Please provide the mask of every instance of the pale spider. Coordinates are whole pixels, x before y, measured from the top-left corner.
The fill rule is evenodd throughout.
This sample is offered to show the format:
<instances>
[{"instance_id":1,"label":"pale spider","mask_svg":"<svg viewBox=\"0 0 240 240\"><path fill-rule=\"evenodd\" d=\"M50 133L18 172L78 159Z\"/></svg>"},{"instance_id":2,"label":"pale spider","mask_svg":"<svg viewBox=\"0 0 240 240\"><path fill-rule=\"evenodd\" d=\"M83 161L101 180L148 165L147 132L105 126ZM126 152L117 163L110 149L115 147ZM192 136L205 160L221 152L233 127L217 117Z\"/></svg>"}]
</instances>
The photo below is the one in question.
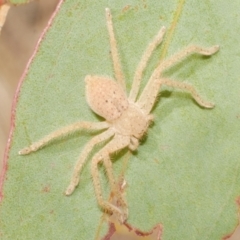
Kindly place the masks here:
<instances>
[{"instance_id":1,"label":"pale spider","mask_svg":"<svg viewBox=\"0 0 240 240\"><path fill-rule=\"evenodd\" d=\"M56 131L46 136L42 139L19 151L19 154L24 155L37 150L60 136L83 129L92 130L105 130L98 135L92 138L85 146L74 168L73 175L70 183L66 190L65 195L71 195L80 181L80 173L89 154L96 145L101 142L108 141L105 146L101 149L93 156L91 166L91 172L97 200L102 209L108 212L117 214L122 221L126 220L128 213L126 204L119 190L118 184L114 177L110 155L122 149L127 148L134 152L138 147L140 140L146 132L153 117L150 113L152 109L159 92L160 88L163 84L168 86L177 88L188 91L199 105L206 108L211 108L215 105L203 100L192 86L187 83L182 83L166 78L161 77L163 71L180 61L191 54L196 53L208 56L213 54L219 50L218 45L208 48L204 48L197 46L189 46L166 60L160 62L154 70L141 94L138 96L141 79L146 66L153 52L162 41L165 31L165 27L162 27L147 48L144 53L134 75L133 82L129 97L127 97L125 82L119 58L116 40L114 35L111 12L106 7L106 19L110 42L111 53L116 81L109 77L88 75L85 77L86 87L86 96L88 104L94 112L107 120L102 122L77 122ZM106 170L107 175L111 188L111 192L118 196L122 208L115 206L111 203L103 199L100 183L98 168L98 164L102 162Z\"/></svg>"}]
</instances>

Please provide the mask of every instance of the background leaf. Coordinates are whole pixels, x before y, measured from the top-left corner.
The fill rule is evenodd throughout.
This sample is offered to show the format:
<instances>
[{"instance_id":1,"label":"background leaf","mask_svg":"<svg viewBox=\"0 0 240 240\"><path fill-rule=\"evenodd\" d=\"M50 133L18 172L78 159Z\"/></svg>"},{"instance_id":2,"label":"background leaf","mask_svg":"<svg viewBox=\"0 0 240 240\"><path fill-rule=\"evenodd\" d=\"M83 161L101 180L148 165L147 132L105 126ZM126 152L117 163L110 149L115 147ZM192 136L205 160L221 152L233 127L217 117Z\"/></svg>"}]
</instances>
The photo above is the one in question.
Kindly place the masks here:
<instances>
[{"instance_id":1,"label":"background leaf","mask_svg":"<svg viewBox=\"0 0 240 240\"><path fill-rule=\"evenodd\" d=\"M222 50L210 59L194 55L169 70L166 76L193 84L204 97L216 103L216 107L212 110L203 109L193 102L189 95L175 91L171 93L164 87L162 97L154 109L155 123L149 130L148 135L136 153L129 159L125 177L128 183L127 196L130 211L129 223L143 230L149 230L160 221L164 227L164 240L177 239L197 239L216 240L233 230L237 223L237 207L234 203L240 192L239 130L240 120L239 103L240 99L239 62L238 35L240 28L239 3L235 1L176 1L88 1L66 0L39 48L22 85L16 109L16 116L8 162L8 169L4 186L0 212L0 231L2 239L95 239L99 226L101 213L95 199L88 163L82 174L80 185L71 197L65 197L63 193L68 183L76 160L84 145L93 136L85 133L77 133L58 141L33 154L23 157L17 155L17 151L52 131L70 123L83 120L96 121L100 120L90 109L86 103L84 91L84 77L88 74L104 75L113 77L111 58L109 52L109 43L104 10L107 6L112 10L113 20L121 58L129 90L135 69L146 46L163 24L174 31L172 36L169 32L163 44L155 53L147 69L142 85L143 87L166 48L168 57L185 46L193 43L204 46L219 44ZM114 165L117 175L122 167L122 159L116 159ZM104 232L105 226L100 225L100 230ZM105 181L104 189L109 189Z\"/></svg>"},{"instance_id":2,"label":"background leaf","mask_svg":"<svg viewBox=\"0 0 240 240\"><path fill-rule=\"evenodd\" d=\"M8 0L8 3L15 4L16 5L28 3L32 1L35 1L33 0Z\"/></svg>"}]
</instances>

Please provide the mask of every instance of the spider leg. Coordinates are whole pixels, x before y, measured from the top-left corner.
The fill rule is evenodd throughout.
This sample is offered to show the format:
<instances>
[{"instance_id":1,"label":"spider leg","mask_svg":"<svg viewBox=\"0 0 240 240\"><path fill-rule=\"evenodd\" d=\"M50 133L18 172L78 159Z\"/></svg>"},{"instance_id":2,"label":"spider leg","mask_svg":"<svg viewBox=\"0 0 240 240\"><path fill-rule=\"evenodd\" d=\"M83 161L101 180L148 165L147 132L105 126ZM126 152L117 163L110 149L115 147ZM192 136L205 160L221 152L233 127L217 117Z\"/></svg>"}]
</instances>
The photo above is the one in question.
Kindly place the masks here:
<instances>
[{"instance_id":1,"label":"spider leg","mask_svg":"<svg viewBox=\"0 0 240 240\"><path fill-rule=\"evenodd\" d=\"M129 137L120 135L115 135L113 139L101 150L98 153L97 152L93 158L91 166L91 172L97 200L99 204L102 208L108 212L117 214L117 215L122 222L126 221L127 216L127 212L123 211L118 207L115 206L111 203L103 199L98 168L98 164L103 161L105 168L106 168L109 179L111 181L110 183L114 189L115 193L115 194L119 194L118 197L119 197L121 193L119 193L118 186L117 186L113 177L112 168L109 169L110 154L120 150L128 146L130 142ZM125 203L123 199L120 197L119 199L123 201Z\"/></svg>"},{"instance_id":2,"label":"spider leg","mask_svg":"<svg viewBox=\"0 0 240 240\"><path fill-rule=\"evenodd\" d=\"M162 27L158 33L154 38L150 44L149 44L142 57L140 62L139 63L134 76L133 81L132 87L129 95L129 99L132 101L135 101L139 91L140 84L142 77L143 71L144 71L149 60L153 52L156 48L162 41L163 37L165 33L166 29L165 27Z\"/></svg>"},{"instance_id":3,"label":"spider leg","mask_svg":"<svg viewBox=\"0 0 240 240\"><path fill-rule=\"evenodd\" d=\"M198 94L195 88L191 85L187 83L175 81L167 78L159 78L161 79L156 79L155 81L148 90L149 95L145 96L145 98L141 98L138 103L141 108L148 113L150 113L159 92L159 90L162 85L166 85L170 87L177 88L189 92L196 102L201 106L207 108L213 108L215 104L206 101Z\"/></svg>"},{"instance_id":4,"label":"spider leg","mask_svg":"<svg viewBox=\"0 0 240 240\"><path fill-rule=\"evenodd\" d=\"M208 48L204 48L199 46L193 45L189 45L191 46L188 46L179 52L175 54L166 60L159 63L157 67L154 71L151 77L152 79L160 77L161 73L167 69L168 68L174 65L178 62L182 60L188 56L195 53L207 56L210 56L217 52L219 49L219 45L215 45L211 47Z\"/></svg>"},{"instance_id":5,"label":"spider leg","mask_svg":"<svg viewBox=\"0 0 240 240\"><path fill-rule=\"evenodd\" d=\"M159 89L162 82L159 79L163 71L180 61L185 58L191 54L196 53L204 55L209 56L215 53L219 50L219 46L217 45L213 46L209 48L204 48L197 46L193 45L187 47L181 51L177 53L168 59L164 61L159 63L157 67L154 71L139 98L137 101L141 108L146 109L147 112L150 112L157 96L158 94ZM207 107L213 107L211 103L210 106L204 106Z\"/></svg>"},{"instance_id":6,"label":"spider leg","mask_svg":"<svg viewBox=\"0 0 240 240\"><path fill-rule=\"evenodd\" d=\"M114 194L115 200L116 198L119 205L120 205L123 210L124 219L126 219L128 215L128 211L127 204L123 197L123 195L121 191L121 185L120 187L118 182L117 184L113 175L113 171L112 162L109 156L105 156L105 157L103 160L104 165L106 169L107 174L111 188L111 192ZM122 181L121 182L122 184Z\"/></svg>"},{"instance_id":7,"label":"spider leg","mask_svg":"<svg viewBox=\"0 0 240 240\"><path fill-rule=\"evenodd\" d=\"M87 143L82 151L78 160L74 168L73 174L71 180L71 181L65 192L66 195L71 195L79 183L80 179L80 173L87 158L94 146L102 142L107 140L113 136L114 135L114 131L112 129L108 129L108 130L96 136Z\"/></svg>"},{"instance_id":8,"label":"spider leg","mask_svg":"<svg viewBox=\"0 0 240 240\"><path fill-rule=\"evenodd\" d=\"M189 92L196 102L201 106L205 108L213 108L214 106L214 104L210 102L204 100L197 92L195 88L191 85L187 83L175 81L170 79L164 78L159 81L163 82L161 83L170 87L177 88Z\"/></svg>"},{"instance_id":9,"label":"spider leg","mask_svg":"<svg viewBox=\"0 0 240 240\"><path fill-rule=\"evenodd\" d=\"M126 85L124 76L119 58L118 50L117 49L117 45L114 33L112 20L112 16L109 8L107 8L105 9L106 13L107 26L109 35L111 51L112 58L115 75L117 82L121 85L125 92L126 92Z\"/></svg>"},{"instance_id":10,"label":"spider leg","mask_svg":"<svg viewBox=\"0 0 240 240\"><path fill-rule=\"evenodd\" d=\"M25 155L38 150L40 148L46 145L50 142L64 135L77 131L81 129L94 130L101 130L105 129L109 127L109 124L106 122L97 122L93 123L89 122L78 122L64 127L53 132L36 142L35 142L29 146L19 151L20 156L21 155Z\"/></svg>"}]
</instances>

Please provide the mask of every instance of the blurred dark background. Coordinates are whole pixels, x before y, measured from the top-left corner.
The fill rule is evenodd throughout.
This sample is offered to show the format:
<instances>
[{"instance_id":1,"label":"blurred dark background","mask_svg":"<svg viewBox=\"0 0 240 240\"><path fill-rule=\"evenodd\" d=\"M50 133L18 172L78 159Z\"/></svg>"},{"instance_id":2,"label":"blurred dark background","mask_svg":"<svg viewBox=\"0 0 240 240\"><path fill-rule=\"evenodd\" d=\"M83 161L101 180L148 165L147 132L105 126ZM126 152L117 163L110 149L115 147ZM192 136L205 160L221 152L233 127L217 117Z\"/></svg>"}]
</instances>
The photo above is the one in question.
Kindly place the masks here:
<instances>
[{"instance_id":1,"label":"blurred dark background","mask_svg":"<svg viewBox=\"0 0 240 240\"><path fill-rule=\"evenodd\" d=\"M9 133L10 127L11 110L12 102L18 82L23 72L28 61L32 54L41 33L44 28L45 27L59 0L37 0L23 5L11 7L8 13L5 24L0 35L0 172L2 167L2 160Z\"/></svg>"}]
</instances>

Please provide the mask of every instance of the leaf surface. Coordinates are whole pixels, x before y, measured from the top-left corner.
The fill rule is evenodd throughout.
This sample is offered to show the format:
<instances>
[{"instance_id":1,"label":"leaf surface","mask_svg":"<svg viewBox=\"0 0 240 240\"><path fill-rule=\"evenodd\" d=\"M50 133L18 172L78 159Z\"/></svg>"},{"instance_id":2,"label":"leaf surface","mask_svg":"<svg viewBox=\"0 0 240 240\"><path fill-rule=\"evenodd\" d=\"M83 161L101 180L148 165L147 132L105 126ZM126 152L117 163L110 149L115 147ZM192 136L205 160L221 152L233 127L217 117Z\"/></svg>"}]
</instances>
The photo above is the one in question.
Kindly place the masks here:
<instances>
[{"instance_id":1,"label":"leaf surface","mask_svg":"<svg viewBox=\"0 0 240 240\"><path fill-rule=\"evenodd\" d=\"M114 77L104 10L107 6L112 10L114 27L124 72L127 80L127 87L129 91L136 67L146 47L161 27L166 26L169 30L162 45L155 52L145 72L141 90L160 59L171 55L189 44L196 44L207 47L217 44L221 46L220 52L209 58L194 55L189 57L166 72L165 76L194 85L203 97L217 104L213 110L207 110L200 107L192 100L191 95L164 87L160 98L153 111L155 118L146 138L139 147L137 152L129 157L125 177L128 184L127 193L127 200L129 207L129 223L146 232L160 222L163 226L163 240L182 239L209 240L218 240L233 230L238 222L236 200L240 194L240 140L239 136L240 118L240 82L239 77L240 51L237 46L240 30L239 1L153 1L92 1L65 0L44 37L31 63L18 92L13 120L9 149L6 155L7 168L1 192L3 196L0 208L0 239L96 239L99 231L101 236L106 232L106 225L102 225L100 219L102 213L97 204L89 170L90 160L83 170L79 186L71 197L66 197L63 193L69 182L75 162L87 141L93 137L92 133L79 132L54 142L41 150L28 156L19 156L17 151L61 127L77 121L98 121L102 120L92 112L86 103L84 77L88 74ZM124 156L114 159L115 175L119 174L122 169ZM107 196L108 185L103 175L103 187Z\"/></svg>"}]
</instances>

